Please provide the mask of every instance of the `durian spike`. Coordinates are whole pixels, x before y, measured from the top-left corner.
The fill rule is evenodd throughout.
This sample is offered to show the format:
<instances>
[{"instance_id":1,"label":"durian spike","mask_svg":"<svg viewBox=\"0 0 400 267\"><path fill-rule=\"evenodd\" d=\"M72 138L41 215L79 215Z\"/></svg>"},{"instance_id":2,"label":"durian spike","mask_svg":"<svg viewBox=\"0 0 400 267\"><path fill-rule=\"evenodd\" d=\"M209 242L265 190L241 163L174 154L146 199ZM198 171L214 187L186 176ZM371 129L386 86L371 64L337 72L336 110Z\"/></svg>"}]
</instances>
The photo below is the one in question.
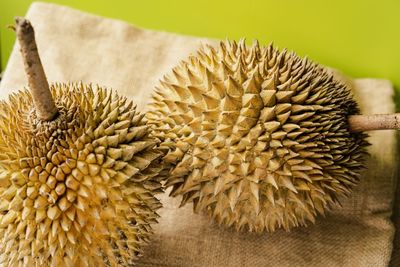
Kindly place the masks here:
<instances>
[{"instance_id":1,"label":"durian spike","mask_svg":"<svg viewBox=\"0 0 400 267\"><path fill-rule=\"evenodd\" d=\"M363 115L352 115L348 117L349 128L351 132L357 132L377 130L400 129L400 113L396 113L394 114L385 114Z\"/></svg>"},{"instance_id":2,"label":"durian spike","mask_svg":"<svg viewBox=\"0 0 400 267\"><path fill-rule=\"evenodd\" d=\"M16 25L15 29L20 46L21 54L24 62L26 75L27 73L29 87L32 95L38 118L45 121L49 121L55 118L58 113L58 111L49 88L49 86L38 52L33 28L29 20L22 17L15 17Z\"/></svg>"}]
</instances>

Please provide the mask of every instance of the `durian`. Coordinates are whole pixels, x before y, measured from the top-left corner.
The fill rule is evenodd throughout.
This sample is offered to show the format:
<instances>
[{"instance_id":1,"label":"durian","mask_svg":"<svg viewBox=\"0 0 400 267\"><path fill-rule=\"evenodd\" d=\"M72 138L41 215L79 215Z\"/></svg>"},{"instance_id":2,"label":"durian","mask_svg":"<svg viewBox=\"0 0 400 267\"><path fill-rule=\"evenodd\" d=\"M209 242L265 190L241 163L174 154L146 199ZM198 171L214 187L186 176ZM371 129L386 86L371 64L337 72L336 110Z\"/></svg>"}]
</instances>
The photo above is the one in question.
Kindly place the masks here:
<instances>
[{"instance_id":1,"label":"durian","mask_svg":"<svg viewBox=\"0 0 400 267\"><path fill-rule=\"evenodd\" d=\"M165 152L164 161L169 174L166 186L172 187L171 196L182 196L182 205L192 201L195 212L206 213L220 224L253 231L273 231L279 228L287 230L315 221L316 217L338 202L341 195L348 195L357 183L366 158L367 134L349 130L348 117L360 112L348 86L335 79L326 68L286 50L280 51L271 45L264 47L255 42L250 48L243 40L238 43L225 41L215 48L207 45L178 65L160 81L152 98L146 118L153 128L152 135L161 141L159 148Z\"/></svg>"},{"instance_id":2,"label":"durian","mask_svg":"<svg viewBox=\"0 0 400 267\"><path fill-rule=\"evenodd\" d=\"M141 252L142 245L147 241L158 216L156 211L161 205L155 194L161 192L160 174L160 153L155 148L155 141L149 135L149 130L143 121L143 115L139 114L131 101L105 88L89 85L55 83L49 87L38 55L31 24L26 19L18 18L16 29L29 81L29 89L10 95L9 100L0 102L0 266L130 266Z\"/></svg>"}]
</instances>

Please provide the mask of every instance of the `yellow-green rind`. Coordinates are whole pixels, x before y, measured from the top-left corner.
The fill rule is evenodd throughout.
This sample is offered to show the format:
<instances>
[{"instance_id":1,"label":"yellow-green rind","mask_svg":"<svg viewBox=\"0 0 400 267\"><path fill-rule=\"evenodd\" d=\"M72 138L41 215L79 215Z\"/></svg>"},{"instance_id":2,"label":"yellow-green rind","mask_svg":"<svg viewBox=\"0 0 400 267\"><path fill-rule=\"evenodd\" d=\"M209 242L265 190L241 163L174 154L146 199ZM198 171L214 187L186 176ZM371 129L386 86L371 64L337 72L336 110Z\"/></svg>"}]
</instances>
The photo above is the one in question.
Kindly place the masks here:
<instances>
[{"instance_id":1,"label":"yellow-green rind","mask_svg":"<svg viewBox=\"0 0 400 267\"><path fill-rule=\"evenodd\" d=\"M132 102L107 89L80 84L52 84L51 90L59 111L57 118L49 122L42 122L36 118L30 93L24 90L10 96L8 101L0 102L0 266L126 266L132 264L141 252L141 247L147 240L152 231L151 226L158 221L156 210L162 205L154 195L162 191L159 174L161 155L155 148L156 143L148 134L148 129Z\"/></svg>"},{"instance_id":2,"label":"yellow-green rind","mask_svg":"<svg viewBox=\"0 0 400 267\"><path fill-rule=\"evenodd\" d=\"M323 67L291 52L277 50L271 45L263 48L256 43L251 47L246 47L243 41L238 44L224 41L216 48L209 46L204 47L181 63L162 79L150 104L146 118L153 128L152 135L161 141L160 147L166 154L164 158L166 168L170 173L166 186L172 186L171 196L182 195L182 204L193 202L195 212L205 212L221 224L251 231L272 231L281 227L287 230L295 226L306 225L307 221L314 222L316 217L338 201L338 196L348 194L359 179L366 152L366 135L362 133L349 133L347 116L358 113L358 108L348 87L338 81Z\"/></svg>"}]
</instances>

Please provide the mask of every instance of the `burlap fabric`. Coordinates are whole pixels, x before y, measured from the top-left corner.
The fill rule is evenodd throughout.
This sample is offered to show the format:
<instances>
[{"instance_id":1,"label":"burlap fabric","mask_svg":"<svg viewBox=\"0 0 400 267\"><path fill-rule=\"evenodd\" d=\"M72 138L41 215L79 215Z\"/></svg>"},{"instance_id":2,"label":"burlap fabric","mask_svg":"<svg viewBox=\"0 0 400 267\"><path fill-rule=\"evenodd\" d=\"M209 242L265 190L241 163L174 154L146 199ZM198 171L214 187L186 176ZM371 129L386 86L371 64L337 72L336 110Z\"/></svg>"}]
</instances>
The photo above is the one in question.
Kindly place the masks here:
<instances>
[{"instance_id":1,"label":"burlap fabric","mask_svg":"<svg viewBox=\"0 0 400 267\"><path fill-rule=\"evenodd\" d=\"M280 231L270 234L238 233L230 229L223 229L209 222L207 217L193 214L191 205L178 209L179 199L168 198L167 194L160 196L165 207L160 211L161 218L149 245L145 249L143 256L137 266L340 266L388 266L392 253L395 228L391 220L396 174L396 140L394 131L372 132L369 141L373 144L368 148L371 154L366 171L351 197L342 201L343 207L334 208L325 218L320 217L315 225L286 232ZM216 42L208 40L140 29L122 22L98 17L67 8L50 4L36 3L30 7L27 16L32 22L36 30L38 44L45 70L50 81L66 82L71 81L91 82L110 87L132 98L138 105L142 111L158 79L180 60L196 50L202 42ZM389 81L372 79L357 79L351 82L364 113L394 113L393 90ZM3 99L11 92L21 89L26 83L21 60L16 46L11 56L0 87L0 94Z\"/></svg>"}]
</instances>

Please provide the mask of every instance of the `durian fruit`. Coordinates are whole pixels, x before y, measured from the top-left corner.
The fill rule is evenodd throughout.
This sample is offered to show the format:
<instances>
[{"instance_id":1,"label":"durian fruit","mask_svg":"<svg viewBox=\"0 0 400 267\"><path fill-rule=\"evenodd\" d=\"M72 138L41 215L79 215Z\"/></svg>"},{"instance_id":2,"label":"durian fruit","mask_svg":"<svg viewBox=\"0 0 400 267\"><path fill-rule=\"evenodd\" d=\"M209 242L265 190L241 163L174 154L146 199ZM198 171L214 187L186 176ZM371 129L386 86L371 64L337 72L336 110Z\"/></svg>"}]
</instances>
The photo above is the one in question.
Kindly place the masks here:
<instances>
[{"instance_id":1,"label":"durian fruit","mask_svg":"<svg viewBox=\"0 0 400 267\"><path fill-rule=\"evenodd\" d=\"M164 159L169 175L166 186L172 186L171 196L182 196L182 205L192 201L195 212L206 213L220 224L253 231L273 231L279 228L289 229L315 221L317 214L324 214L327 209L338 202L341 195L348 195L358 182L366 154L366 133L349 131L348 117L359 112L357 105L353 99L349 88L336 80L324 67L298 56L294 52L280 51L272 46L262 47L256 42L249 48L244 41L238 43L226 41L220 43L218 47L205 46L177 66L161 80L154 94L146 118L153 128L153 136L161 141L160 147L166 154Z\"/></svg>"},{"instance_id":2,"label":"durian fruit","mask_svg":"<svg viewBox=\"0 0 400 267\"><path fill-rule=\"evenodd\" d=\"M130 266L141 252L142 245L147 241L158 216L156 211L161 205L155 194L161 192L160 174L160 153L155 148L155 140L149 136L149 130L143 121L143 116L137 112L133 103L126 98L104 88L80 84L54 84L49 87L38 56L32 27L27 20L18 17L16 29L28 76L29 88L10 95L9 100L0 102L0 266Z\"/></svg>"}]
</instances>

